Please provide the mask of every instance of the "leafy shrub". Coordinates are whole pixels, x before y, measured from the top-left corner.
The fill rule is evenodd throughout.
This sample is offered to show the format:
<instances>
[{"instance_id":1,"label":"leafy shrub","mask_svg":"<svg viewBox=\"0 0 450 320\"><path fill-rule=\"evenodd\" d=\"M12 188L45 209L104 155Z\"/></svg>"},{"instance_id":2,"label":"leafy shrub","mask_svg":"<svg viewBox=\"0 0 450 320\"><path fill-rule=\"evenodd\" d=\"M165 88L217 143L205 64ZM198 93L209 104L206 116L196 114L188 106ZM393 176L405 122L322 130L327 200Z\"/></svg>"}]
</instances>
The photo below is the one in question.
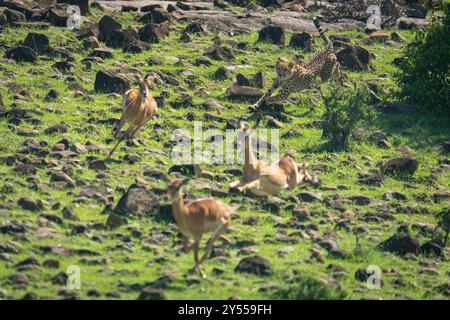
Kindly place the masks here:
<instances>
[{"instance_id":1,"label":"leafy shrub","mask_svg":"<svg viewBox=\"0 0 450 320\"><path fill-rule=\"evenodd\" d=\"M399 71L396 75L397 82L400 87L400 96L404 101L417 104L420 112L432 112L443 113L449 111L450 92L449 88L450 82L450 43L449 39L450 29L450 3L445 4L445 10L442 24L435 16L429 26L425 29L417 32L415 41L407 45L403 56L399 61Z\"/></svg>"},{"instance_id":2,"label":"leafy shrub","mask_svg":"<svg viewBox=\"0 0 450 320\"><path fill-rule=\"evenodd\" d=\"M447 246L448 241L450 233L450 208L449 210L448 208L436 215L437 222L435 232L436 240L444 246L444 247Z\"/></svg>"},{"instance_id":3,"label":"leafy shrub","mask_svg":"<svg viewBox=\"0 0 450 320\"><path fill-rule=\"evenodd\" d=\"M275 293L275 299L298 300L339 300L344 299L347 295L347 293L338 287L333 286L326 283L320 280L311 277L303 276L300 278L298 278L291 282L291 284L281 289Z\"/></svg>"},{"instance_id":4,"label":"leafy shrub","mask_svg":"<svg viewBox=\"0 0 450 320\"><path fill-rule=\"evenodd\" d=\"M358 124L375 114L369 105L370 99L369 88L365 85L361 84L353 89L334 86L328 94L324 96L324 102L326 110L324 115L323 132L323 137L329 138L329 146L333 149L347 147L353 135Z\"/></svg>"}]
</instances>

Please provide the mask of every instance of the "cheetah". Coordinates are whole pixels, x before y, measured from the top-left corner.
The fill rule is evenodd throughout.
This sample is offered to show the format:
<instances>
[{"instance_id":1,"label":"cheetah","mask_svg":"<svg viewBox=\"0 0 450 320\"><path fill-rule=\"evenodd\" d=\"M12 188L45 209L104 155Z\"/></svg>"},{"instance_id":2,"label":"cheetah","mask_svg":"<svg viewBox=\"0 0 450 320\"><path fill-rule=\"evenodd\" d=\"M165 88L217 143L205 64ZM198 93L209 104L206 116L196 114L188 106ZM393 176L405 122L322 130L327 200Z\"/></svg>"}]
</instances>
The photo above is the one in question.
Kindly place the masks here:
<instances>
[{"instance_id":1,"label":"cheetah","mask_svg":"<svg viewBox=\"0 0 450 320\"><path fill-rule=\"evenodd\" d=\"M337 79L340 85L343 85L346 79L346 75L340 70L340 65L335 54L332 42L328 38L324 33L317 18L314 18L314 24L326 45L326 47L316 54L311 60L306 63L302 63L297 61L289 63L286 59L280 58L277 61L276 68L277 76L272 87L250 108L255 111L261 106L263 102L270 105L287 100L291 93L302 91L314 87L320 89L316 79L320 78L323 83L333 78ZM282 86L277 95L271 96L275 89Z\"/></svg>"}]
</instances>

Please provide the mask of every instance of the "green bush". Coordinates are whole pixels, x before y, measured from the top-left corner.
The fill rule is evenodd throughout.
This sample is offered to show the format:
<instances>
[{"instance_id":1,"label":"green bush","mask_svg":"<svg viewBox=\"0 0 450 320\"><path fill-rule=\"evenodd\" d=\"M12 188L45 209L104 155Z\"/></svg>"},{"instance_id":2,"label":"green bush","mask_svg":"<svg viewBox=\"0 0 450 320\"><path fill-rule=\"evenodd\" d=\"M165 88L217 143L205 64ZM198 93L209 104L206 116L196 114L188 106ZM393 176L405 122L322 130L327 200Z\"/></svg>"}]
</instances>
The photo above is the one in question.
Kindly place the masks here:
<instances>
[{"instance_id":1,"label":"green bush","mask_svg":"<svg viewBox=\"0 0 450 320\"><path fill-rule=\"evenodd\" d=\"M397 82L400 87L400 96L404 101L416 104L420 112L449 113L450 89L449 90L450 71L450 3L445 4L443 21L439 22L435 15L429 26L425 29L417 32L415 41L407 45L403 56L399 61L399 71L396 75Z\"/></svg>"},{"instance_id":2,"label":"green bush","mask_svg":"<svg viewBox=\"0 0 450 320\"><path fill-rule=\"evenodd\" d=\"M360 84L353 89L345 87L333 86L330 92L324 96L324 102L326 110L323 119L323 137L329 139L329 148L334 149L348 147L357 125L370 117L374 115L373 109L369 106L371 98L368 87L364 84Z\"/></svg>"},{"instance_id":3,"label":"green bush","mask_svg":"<svg viewBox=\"0 0 450 320\"><path fill-rule=\"evenodd\" d=\"M331 285L327 284L320 280L307 276L302 276L302 277L295 279L292 283L276 292L274 299L297 300L341 300L346 298L348 294L344 291L338 287Z\"/></svg>"},{"instance_id":4,"label":"green bush","mask_svg":"<svg viewBox=\"0 0 450 320\"><path fill-rule=\"evenodd\" d=\"M435 237L438 243L442 244L443 247L446 247L447 245L450 233L450 209L448 208L443 211L437 214L436 217L437 222L436 225L435 233Z\"/></svg>"}]
</instances>

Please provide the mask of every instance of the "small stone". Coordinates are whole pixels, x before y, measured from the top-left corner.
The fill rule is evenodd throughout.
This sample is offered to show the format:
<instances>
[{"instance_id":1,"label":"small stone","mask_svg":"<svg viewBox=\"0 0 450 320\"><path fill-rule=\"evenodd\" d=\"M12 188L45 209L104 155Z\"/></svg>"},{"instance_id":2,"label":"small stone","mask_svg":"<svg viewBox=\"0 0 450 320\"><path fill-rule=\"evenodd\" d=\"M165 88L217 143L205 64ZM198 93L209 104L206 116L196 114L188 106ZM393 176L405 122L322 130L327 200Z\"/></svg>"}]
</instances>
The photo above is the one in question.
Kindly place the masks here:
<instances>
[{"instance_id":1,"label":"small stone","mask_svg":"<svg viewBox=\"0 0 450 320\"><path fill-rule=\"evenodd\" d=\"M265 258L258 256L249 257L243 258L235 269L236 272L242 272L249 273L261 276L267 276L273 274L273 269L272 264Z\"/></svg>"},{"instance_id":2,"label":"small stone","mask_svg":"<svg viewBox=\"0 0 450 320\"><path fill-rule=\"evenodd\" d=\"M49 259L43 262L43 266L49 268L58 269L60 266L60 264L58 260L53 259Z\"/></svg>"},{"instance_id":3,"label":"small stone","mask_svg":"<svg viewBox=\"0 0 450 320\"><path fill-rule=\"evenodd\" d=\"M111 228L116 228L127 223L127 220L117 215L112 213L113 214L110 214L106 222L106 225Z\"/></svg>"},{"instance_id":4,"label":"small stone","mask_svg":"<svg viewBox=\"0 0 450 320\"><path fill-rule=\"evenodd\" d=\"M370 196L360 195L356 195L354 196L350 196L349 199L353 201L358 205L368 205L372 203L373 201L373 200Z\"/></svg>"},{"instance_id":5,"label":"small stone","mask_svg":"<svg viewBox=\"0 0 450 320\"><path fill-rule=\"evenodd\" d=\"M92 160L89 164L89 169L96 170L96 171L100 171L107 170L107 167L105 161L101 159L94 159L96 160Z\"/></svg>"},{"instance_id":6,"label":"small stone","mask_svg":"<svg viewBox=\"0 0 450 320\"><path fill-rule=\"evenodd\" d=\"M304 192L300 192L297 196L299 199L305 202L311 202L318 201L322 201L322 198L318 195L314 193L306 191Z\"/></svg>"},{"instance_id":7,"label":"small stone","mask_svg":"<svg viewBox=\"0 0 450 320\"><path fill-rule=\"evenodd\" d=\"M393 191L389 191L385 193L384 193L382 197L383 199L388 200L394 199L396 200L407 201L408 199L405 195L399 192Z\"/></svg>"},{"instance_id":8,"label":"small stone","mask_svg":"<svg viewBox=\"0 0 450 320\"><path fill-rule=\"evenodd\" d=\"M29 198L23 197L19 199L18 204L21 207L26 210L32 211L36 211L42 209L43 207L43 202L40 200L36 200Z\"/></svg>"},{"instance_id":9,"label":"small stone","mask_svg":"<svg viewBox=\"0 0 450 320\"><path fill-rule=\"evenodd\" d=\"M164 300L167 298L166 297L163 291L160 289L149 287L143 288L138 298L138 300Z\"/></svg>"},{"instance_id":10,"label":"small stone","mask_svg":"<svg viewBox=\"0 0 450 320\"><path fill-rule=\"evenodd\" d=\"M388 239L379 244L379 246L382 250L395 253L403 256L409 253L416 255L420 254L419 253L420 245L417 239L416 239L407 233L397 233Z\"/></svg>"}]
</instances>

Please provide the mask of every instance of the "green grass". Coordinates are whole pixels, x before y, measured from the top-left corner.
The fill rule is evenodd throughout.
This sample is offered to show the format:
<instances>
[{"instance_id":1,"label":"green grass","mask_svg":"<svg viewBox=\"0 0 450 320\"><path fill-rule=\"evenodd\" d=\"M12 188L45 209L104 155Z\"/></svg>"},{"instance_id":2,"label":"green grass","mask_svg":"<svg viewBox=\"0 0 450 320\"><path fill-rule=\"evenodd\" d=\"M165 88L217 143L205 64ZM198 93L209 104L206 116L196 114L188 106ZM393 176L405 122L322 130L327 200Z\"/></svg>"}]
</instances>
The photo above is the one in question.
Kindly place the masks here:
<instances>
[{"instance_id":1,"label":"green grass","mask_svg":"<svg viewBox=\"0 0 450 320\"><path fill-rule=\"evenodd\" d=\"M236 295L244 299L301 298L341 298L356 299L373 296L390 299L403 295L419 299L446 298L434 288L448 281L449 259L437 260L438 275L418 275L425 259L422 255L416 260L408 260L377 250L376 245L393 234L399 225L419 223L434 224L433 214L448 206L448 202L420 201L422 196L431 196L441 189L449 190L448 170L430 182L430 173L442 155L432 150L434 145L448 138L450 131L448 120L427 115L380 115L364 126L367 134L379 129L387 133L394 148L382 149L365 140L352 144L351 149L329 154L321 148L327 143L321 136L321 130L307 125L321 118L324 109L321 103L310 112L310 98L313 94L320 101L316 92L310 91L294 96L301 99L298 104L289 103L284 108L295 120L285 121L279 136L295 128L302 136L281 140L282 153L292 150L298 151L297 160L308 162L313 166L327 165L329 170L318 173L323 186L348 186L349 190L327 191L320 187L303 186L283 193L278 198L287 199L303 190L310 190L326 196L334 194L350 195L359 194L370 195L376 204L369 206L344 205L357 214L352 225L365 227L368 231L361 239L362 253L355 252L356 240L352 233L335 227L335 222L327 215L333 209L321 203L304 204L314 217L310 223L318 225L320 238L331 234L341 248L351 253L351 257L343 259L329 257L324 249L325 263L308 262L314 242L297 236L299 241L295 244L274 241L274 235L280 233L289 235L297 229L279 223L278 219L285 223L292 218L292 211L284 207L278 216L263 209L262 200L256 200L255 204L247 203L242 195L228 196L222 199L237 208L232 230L225 235L231 240L230 246L220 242L217 246L226 249L229 258L208 260L203 266L209 278L200 282L182 276L193 264L192 254L176 255L179 238L173 234L157 245L146 246L143 239L169 229L166 222L130 215L127 224L115 230L98 230L91 227L91 236L71 234L72 225L85 224L89 226L107 221L103 202L91 200L78 204L73 202L81 190L80 186L67 190L55 190L49 182L50 167L41 166L36 175L49 189L33 190L27 187L26 177L15 173L10 166L0 162L0 189L7 182L13 183L14 192L2 195L0 206L0 221L30 221L34 232L38 227L38 214L20 209L15 201L22 196L45 200L50 204L42 211L51 211L61 216L62 207L71 206L81 222L64 221L63 225L50 226L57 235L38 238L32 231L26 232L26 239L0 233L0 244L12 241L21 249L12 256L12 262L0 261L0 287L7 292L9 298L18 299L31 290L41 298L55 298L61 286L50 283L50 278L71 265L81 266L82 287L75 294L86 299L88 290L99 289L104 300L106 293L119 290L122 298L136 299L140 292L120 289L120 284L151 282L164 274L173 274L177 278L164 291L169 299L225 299ZM199 105L214 98L225 107L223 118L236 118L246 114L249 102L230 101L225 91L235 80L217 81L212 77L217 68L231 64L212 60L212 67L198 66L194 63L212 43L214 35L194 36L194 41L187 45L178 41L179 33L174 30L169 37L142 54L127 54L115 49L113 59L94 64L92 70L86 70L80 62L90 50L74 50L76 70L71 74L89 92L80 98L74 98L74 91L69 89L67 81L50 67L58 60L42 56L36 63L0 64L0 77L23 85L29 94L23 102L14 101L14 94L5 87L0 87L0 93L6 106L16 103L20 107L42 111L41 124L35 125L24 122L15 127L0 119L0 156L16 153L28 137L17 134L19 128L35 131L34 138L48 142L47 150L64 137L75 143L93 142L102 148L101 153L87 153L78 157L79 165L73 166L70 176L96 188L107 186L116 204L123 193L116 188L129 185L138 177L142 177L146 165L166 172L171 163L171 158L156 155L149 150L161 150L169 154L171 149L165 145L176 127L193 131L192 123L184 118L189 112L193 112L197 120L202 120L205 112ZM159 109L159 117L151 121L138 136L144 143L137 147L120 146L113 158L120 159L128 153L139 154L142 159L140 163L133 164L110 162L106 177L98 177L96 172L88 169L87 160L89 156L104 157L113 144L106 142L111 136L111 125L96 124L96 120L121 116L112 110L120 105L120 97L92 92L96 71L113 67L136 68L143 73L158 70L176 77L194 99L194 108L173 108L172 104L181 94L173 85L154 87L151 92L158 96L163 90L169 91L166 106ZM290 58L298 51L257 42L257 33L248 33L222 39L248 42L251 54L234 51L237 70L249 77L262 69L270 80L274 75L274 62L279 55ZM421 166L411 178L387 177L383 187L363 186L357 182L357 172L372 168L381 160L401 155L394 149L405 144L414 149ZM397 89L393 77L395 70L390 61L401 54L403 44L363 45L376 55L372 71L349 73L351 79L359 79L378 83L389 92L382 98L392 100ZM275 274L265 278L233 272L241 257L235 242L248 239L255 240L259 255L271 260ZM424 211L418 214L399 213L392 207L395 219L380 224L363 222L357 218L376 210L375 205L393 201L382 201L382 195L389 190L400 191L408 197L408 202L398 204L399 208L416 205ZM82 46L70 31L52 27L46 31L7 28L0 35L0 43L10 46L24 39L29 31L43 32L49 36L52 46ZM85 248L98 252L110 261L104 265L90 265L80 262L81 256L64 257L52 254L42 255L38 247L57 243L70 248ZM14 264L31 256L36 257L41 264L50 257L60 261L60 269L39 268L23 272L31 279L27 287L14 287L5 280L16 272ZM370 290L354 278L355 271L373 264L385 270L398 269L402 275L383 275L384 286L379 290ZM341 265L348 274L336 280L343 290L314 288L318 279L330 279L329 264ZM70 130L65 134L44 134L44 128L61 122L65 122ZM261 292L260 287L274 285L284 289L292 283L293 289L284 295L276 295L270 290ZM182 71L188 69L194 71L196 88L189 89ZM43 100L49 89L56 89L61 95L55 102ZM114 250L109 247L125 243L123 237L128 238L133 251ZM132 12L117 17L124 26L135 23ZM353 32L338 32L349 36L359 44L366 34ZM196 196L208 195L193 183L186 190ZM219 175L227 166L206 166L204 168ZM147 61L153 57L163 58L163 64L149 67ZM227 177L222 181L213 183L226 190L233 177ZM249 217L261 218L254 227L242 223ZM206 122L206 126L224 130L225 123ZM281 258L276 252L286 246L294 250ZM147 179L149 187L163 187L162 181ZM401 277L406 285L398 288L392 285L393 280ZM401 31L408 41L413 41L413 32ZM212 268L224 269L223 275L213 275ZM142 239L132 237L132 231L142 231ZM357 156L357 164L346 161L349 155ZM155 134L156 124L163 128L162 133ZM417 234L423 244L428 238ZM100 12L94 11L93 19L98 19ZM322 43L317 39L316 48L322 48ZM180 63L175 63L172 57L180 57ZM58 209L50 209L57 203L61 204ZM184 28L184 24L177 24L175 28ZM366 161L363 156L370 156L372 160ZM408 188L407 183L416 187Z\"/></svg>"}]
</instances>

